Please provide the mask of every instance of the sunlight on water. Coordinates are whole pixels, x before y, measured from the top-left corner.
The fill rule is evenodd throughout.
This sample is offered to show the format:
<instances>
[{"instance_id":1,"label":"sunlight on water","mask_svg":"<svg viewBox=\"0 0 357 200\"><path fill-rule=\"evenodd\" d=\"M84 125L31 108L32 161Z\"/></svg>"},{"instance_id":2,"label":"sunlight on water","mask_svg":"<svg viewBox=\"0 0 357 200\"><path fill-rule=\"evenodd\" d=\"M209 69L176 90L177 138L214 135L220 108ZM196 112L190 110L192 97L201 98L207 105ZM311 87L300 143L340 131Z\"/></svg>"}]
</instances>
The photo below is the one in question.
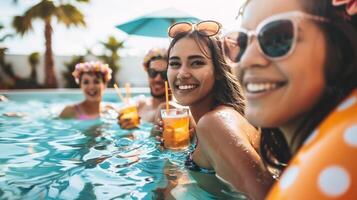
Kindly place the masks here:
<instances>
[{"instance_id":1,"label":"sunlight on water","mask_svg":"<svg viewBox=\"0 0 357 200\"><path fill-rule=\"evenodd\" d=\"M64 106L78 101L79 97L68 97L67 98L23 100L30 97L24 98L18 95L8 102L0 102L0 199L124 199L235 199L244 197L231 191L219 182L215 176L188 171L183 165L189 150L178 152L163 150L158 141L149 135L152 124L146 123L142 124L138 130L130 131L120 129L116 122L116 114L112 112L99 120L85 121L56 119L57 115ZM8 112L22 112L24 117L10 117L2 115Z\"/></svg>"}]
</instances>

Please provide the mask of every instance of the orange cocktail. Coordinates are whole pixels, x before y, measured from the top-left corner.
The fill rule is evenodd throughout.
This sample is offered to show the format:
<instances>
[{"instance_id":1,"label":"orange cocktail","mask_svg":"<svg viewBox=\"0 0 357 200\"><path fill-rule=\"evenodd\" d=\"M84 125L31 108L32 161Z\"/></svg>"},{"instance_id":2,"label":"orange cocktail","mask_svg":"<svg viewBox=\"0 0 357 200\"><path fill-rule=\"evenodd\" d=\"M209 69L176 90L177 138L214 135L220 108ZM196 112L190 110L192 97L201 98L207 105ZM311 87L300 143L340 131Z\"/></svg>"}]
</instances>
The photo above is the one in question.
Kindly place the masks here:
<instances>
[{"instance_id":1,"label":"orange cocktail","mask_svg":"<svg viewBox=\"0 0 357 200\"><path fill-rule=\"evenodd\" d=\"M188 147L190 143L189 126L189 114L188 109L169 109L167 113L167 110L161 110L161 114L164 126L163 138L164 140L164 146L165 148L174 149L184 149Z\"/></svg>"},{"instance_id":2,"label":"orange cocktail","mask_svg":"<svg viewBox=\"0 0 357 200\"><path fill-rule=\"evenodd\" d=\"M140 122L139 115L138 116L137 106L135 105L128 105L126 106L120 110L121 115L122 114L120 118L123 119L130 119L132 122L134 126L139 126Z\"/></svg>"}]
</instances>

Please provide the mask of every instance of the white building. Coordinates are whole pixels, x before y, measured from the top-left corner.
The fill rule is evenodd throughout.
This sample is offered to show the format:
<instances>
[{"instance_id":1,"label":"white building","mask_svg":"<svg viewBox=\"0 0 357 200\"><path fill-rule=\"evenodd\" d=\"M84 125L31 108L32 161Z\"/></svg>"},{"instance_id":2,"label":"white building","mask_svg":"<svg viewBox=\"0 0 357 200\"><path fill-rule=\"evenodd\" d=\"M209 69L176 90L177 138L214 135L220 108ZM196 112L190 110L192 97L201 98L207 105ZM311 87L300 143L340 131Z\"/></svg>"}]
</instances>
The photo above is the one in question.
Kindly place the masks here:
<instances>
[{"instance_id":1,"label":"white building","mask_svg":"<svg viewBox=\"0 0 357 200\"><path fill-rule=\"evenodd\" d=\"M114 75L120 86L122 86L126 83L131 83L132 86L137 87L144 87L148 85L147 75L142 66L143 55L141 56L129 56L121 57L120 62L120 69L118 73ZM5 59L6 63L11 63L15 74L22 78L30 77L31 69L28 59L28 55L5 55ZM72 61L72 56L54 56L55 70L59 88L65 87L65 81L62 75L67 69L65 63ZM43 84L45 76L44 75L44 60L43 55L41 55L39 64L36 69L37 75L38 83ZM97 60L93 55L93 58L88 58L85 60ZM1 75L0 78L4 78Z\"/></svg>"}]
</instances>

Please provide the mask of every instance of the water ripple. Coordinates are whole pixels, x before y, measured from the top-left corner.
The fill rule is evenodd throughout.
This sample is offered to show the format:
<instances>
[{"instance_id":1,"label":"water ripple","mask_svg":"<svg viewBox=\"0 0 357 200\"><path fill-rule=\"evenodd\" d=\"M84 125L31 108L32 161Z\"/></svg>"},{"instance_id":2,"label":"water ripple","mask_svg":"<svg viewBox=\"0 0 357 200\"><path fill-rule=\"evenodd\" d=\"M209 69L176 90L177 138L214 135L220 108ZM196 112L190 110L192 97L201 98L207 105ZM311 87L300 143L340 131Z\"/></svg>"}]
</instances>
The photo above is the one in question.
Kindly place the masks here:
<instances>
[{"instance_id":1,"label":"water ripple","mask_svg":"<svg viewBox=\"0 0 357 200\"><path fill-rule=\"evenodd\" d=\"M150 136L151 123L142 123L139 129L133 131L123 130L116 124L116 112L110 113L99 120L80 121L76 120L61 120L56 118L61 109L66 105L80 99L80 97L69 97L54 93L51 97L40 100L18 96L11 98L16 100L0 104L0 191L0 199L97 199L147 199L170 198L166 196L176 189L185 188L192 196L184 196L188 198L200 197L200 199L218 199L227 194L209 194L210 189L204 190L200 189L184 167L184 161L188 153L193 147L186 151L172 151L162 149L159 142ZM7 117L2 114L7 112L19 112L24 113L24 117Z\"/></svg>"}]
</instances>

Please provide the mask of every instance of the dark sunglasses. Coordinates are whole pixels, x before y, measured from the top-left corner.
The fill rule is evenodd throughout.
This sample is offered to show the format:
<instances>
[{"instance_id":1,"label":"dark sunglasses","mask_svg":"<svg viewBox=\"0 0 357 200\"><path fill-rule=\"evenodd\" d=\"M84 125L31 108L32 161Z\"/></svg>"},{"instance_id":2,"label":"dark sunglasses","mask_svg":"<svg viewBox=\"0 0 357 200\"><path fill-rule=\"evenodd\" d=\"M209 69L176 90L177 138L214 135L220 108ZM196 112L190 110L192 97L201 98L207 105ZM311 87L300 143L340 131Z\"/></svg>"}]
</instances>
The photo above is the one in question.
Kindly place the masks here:
<instances>
[{"instance_id":1,"label":"dark sunglasses","mask_svg":"<svg viewBox=\"0 0 357 200\"><path fill-rule=\"evenodd\" d=\"M155 69L151 68L150 67L147 71L150 78L155 78L159 73L160 75L163 80L167 80L167 70L163 71L156 71Z\"/></svg>"},{"instance_id":2,"label":"dark sunglasses","mask_svg":"<svg viewBox=\"0 0 357 200\"><path fill-rule=\"evenodd\" d=\"M259 45L259 51L267 58L271 60L280 60L290 55L295 48L298 36L298 24L304 19L314 20L320 22L327 22L328 20L322 17L309 14L298 11L292 11L272 16L264 20L257 26L256 30L250 30L250 31L243 29L227 34L222 41L225 57L234 62L239 62L241 58L248 46L252 42L252 37L256 37Z\"/></svg>"},{"instance_id":3,"label":"dark sunglasses","mask_svg":"<svg viewBox=\"0 0 357 200\"><path fill-rule=\"evenodd\" d=\"M200 34L204 36L213 36L219 33L222 26L219 22L208 20L206 21L202 21L196 24L192 24L188 22L179 22L174 24L169 27L168 32L169 37L173 38L180 34L192 32L194 30L195 30Z\"/></svg>"}]
</instances>

